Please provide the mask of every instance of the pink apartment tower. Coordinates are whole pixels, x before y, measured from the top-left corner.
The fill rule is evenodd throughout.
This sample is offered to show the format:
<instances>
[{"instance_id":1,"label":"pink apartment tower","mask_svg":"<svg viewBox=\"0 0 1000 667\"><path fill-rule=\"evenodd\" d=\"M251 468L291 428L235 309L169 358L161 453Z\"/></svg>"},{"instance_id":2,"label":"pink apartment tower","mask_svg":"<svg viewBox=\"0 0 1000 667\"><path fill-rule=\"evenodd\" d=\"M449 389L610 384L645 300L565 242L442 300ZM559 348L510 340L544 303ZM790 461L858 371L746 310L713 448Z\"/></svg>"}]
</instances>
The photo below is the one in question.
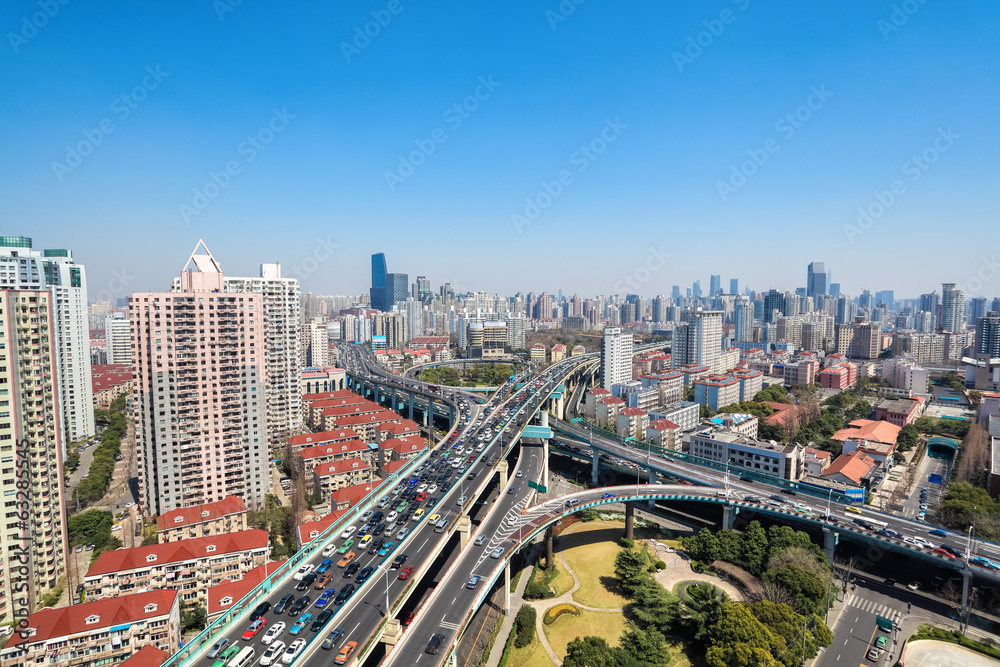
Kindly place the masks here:
<instances>
[{"instance_id":1,"label":"pink apartment tower","mask_svg":"<svg viewBox=\"0 0 1000 667\"><path fill-rule=\"evenodd\" d=\"M134 293L129 302L133 355L134 397L133 408L142 513L158 515L177 508L219 501L232 494L243 499L250 509L262 507L269 483L265 409L266 337L262 294L225 293L221 268L201 239L182 270L180 291Z\"/></svg>"}]
</instances>

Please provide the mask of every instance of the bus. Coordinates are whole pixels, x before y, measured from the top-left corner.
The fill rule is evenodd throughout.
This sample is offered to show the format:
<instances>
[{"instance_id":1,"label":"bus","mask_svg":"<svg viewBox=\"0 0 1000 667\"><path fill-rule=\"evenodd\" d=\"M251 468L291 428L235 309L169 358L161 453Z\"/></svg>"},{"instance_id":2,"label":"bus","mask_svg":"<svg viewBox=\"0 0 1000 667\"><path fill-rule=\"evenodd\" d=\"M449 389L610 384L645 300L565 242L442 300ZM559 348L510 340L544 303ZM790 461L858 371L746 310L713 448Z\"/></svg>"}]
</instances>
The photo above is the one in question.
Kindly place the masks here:
<instances>
[{"instance_id":1,"label":"bus","mask_svg":"<svg viewBox=\"0 0 1000 667\"><path fill-rule=\"evenodd\" d=\"M867 524L872 526L873 531L883 530L889 528L890 524L873 518L868 515L863 515L863 516L854 518L853 521L861 525Z\"/></svg>"}]
</instances>

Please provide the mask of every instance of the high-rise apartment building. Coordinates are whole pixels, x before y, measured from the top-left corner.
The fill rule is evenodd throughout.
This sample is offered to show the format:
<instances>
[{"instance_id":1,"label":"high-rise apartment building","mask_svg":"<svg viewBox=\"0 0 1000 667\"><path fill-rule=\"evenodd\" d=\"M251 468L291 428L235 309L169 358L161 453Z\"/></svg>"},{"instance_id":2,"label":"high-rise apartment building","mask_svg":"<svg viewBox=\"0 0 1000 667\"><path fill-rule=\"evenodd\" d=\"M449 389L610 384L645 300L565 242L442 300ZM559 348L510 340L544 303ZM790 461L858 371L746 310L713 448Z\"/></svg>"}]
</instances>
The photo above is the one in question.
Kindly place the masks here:
<instances>
[{"instance_id":1,"label":"high-rise apartment building","mask_svg":"<svg viewBox=\"0 0 1000 667\"><path fill-rule=\"evenodd\" d=\"M55 297L46 290L0 290L0 400L5 418L0 419L0 456L5 464L0 468L0 484L5 489L3 498L6 520L0 534L0 624L26 618L43 595L55 589L65 566L66 542L61 449L64 441L58 381L58 356ZM3 263L5 268L28 266Z\"/></svg>"},{"instance_id":2,"label":"high-rise apartment building","mask_svg":"<svg viewBox=\"0 0 1000 667\"><path fill-rule=\"evenodd\" d=\"M753 305L749 297L744 295L736 296L734 312L734 338L736 342L747 342L753 340L753 316L754 312Z\"/></svg>"},{"instance_id":3,"label":"high-rise apartment building","mask_svg":"<svg viewBox=\"0 0 1000 667\"><path fill-rule=\"evenodd\" d=\"M392 304L387 305L387 297L388 277L385 257L384 253L376 253L371 256L371 275L370 302L371 308L385 312Z\"/></svg>"},{"instance_id":4,"label":"high-rise apartment building","mask_svg":"<svg viewBox=\"0 0 1000 667\"><path fill-rule=\"evenodd\" d=\"M689 321L674 328L673 345L671 353L672 366L678 368L691 364L702 364L709 367L709 374L717 374L729 370L721 367L722 313L718 311L708 311L696 310L689 313Z\"/></svg>"},{"instance_id":5,"label":"high-rise apartment building","mask_svg":"<svg viewBox=\"0 0 1000 667\"><path fill-rule=\"evenodd\" d=\"M992 311L981 316L976 320L975 353L978 355L986 355L990 358L995 359L1000 359L1000 314Z\"/></svg>"},{"instance_id":6,"label":"high-rise apartment building","mask_svg":"<svg viewBox=\"0 0 1000 667\"><path fill-rule=\"evenodd\" d=\"M131 365L133 358L131 345L132 341L130 327L130 322L124 312L115 312L105 316L105 340L108 364L126 364Z\"/></svg>"},{"instance_id":7,"label":"high-rise apartment building","mask_svg":"<svg viewBox=\"0 0 1000 667\"><path fill-rule=\"evenodd\" d=\"M600 367L602 387L609 390L616 384L627 382L632 379L632 366L633 338L631 333L625 333L619 328L609 328L604 331L601 343L601 358Z\"/></svg>"},{"instance_id":8,"label":"high-rise apartment building","mask_svg":"<svg viewBox=\"0 0 1000 667\"><path fill-rule=\"evenodd\" d=\"M877 323L865 322L858 318L855 322L848 324L836 324L835 329L835 344L837 352L850 358L859 359L876 359L881 351L881 328Z\"/></svg>"},{"instance_id":9,"label":"high-rise apartment building","mask_svg":"<svg viewBox=\"0 0 1000 667\"><path fill-rule=\"evenodd\" d=\"M522 315L513 315L506 318L507 326L508 344L512 350L522 350L526 348L526 318Z\"/></svg>"},{"instance_id":10,"label":"high-rise apartment building","mask_svg":"<svg viewBox=\"0 0 1000 667\"><path fill-rule=\"evenodd\" d=\"M387 349L401 350L405 345L406 340L405 325L405 320L403 314L398 312L375 314L372 318L372 336L386 336L386 341Z\"/></svg>"},{"instance_id":11,"label":"high-rise apartment building","mask_svg":"<svg viewBox=\"0 0 1000 667\"><path fill-rule=\"evenodd\" d=\"M709 296L713 297L721 292L721 275L710 275L710 283Z\"/></svg>"},{"instance_id":12,"label":"high-rise apartment building","mask_svg":"<svg viewBox=\"0 0 1000 667\"><path fill-rule=\"evenodd\" d=\"M734 296L739 294L739 280L736 278L731 278L730 281L729 294L734 295Z\"/></svg>"},{"instance_id":13,"label":"high-rise apartment building","mask_svg":"<svg viewBox=\"0 0 1000 667\"><path fill-rule=\"evenodd\" d=\"M977 297L969 300L969 318L972 323L976 324L980 318L984 317L987 313L988 307L987 299L984 297Z\"/></svg>"},{"instance_id":14,"label":"high-rise apartment building","mask_svg":"<svg viewBox=\"0 0 1000 667\"><path fill-rule=\"evenodd\" d=\"M965 295L963 291L957 289L954 283L943 283L942 288L940 328L947 332L958 332L964 330L965 318Z\"/></svg>"},{"instance_id":15,"label":"high-rise apartment building","mask_svg":"<svg viewBox=\"0 0 1000 667\"><path fill-rule=\"evenodd\" d=\"M303 340L307 348L306 358L308 366L316 367L329 365L329 340L327 324L323 317L314 317L303 327Z\"/></svg>"},{"instance_id":16,"label":"high-rise apartment building","mask_svg":"<svg viewBox=\"0 0 1000 667\"><path fill-rule=\"evenodd\" d=\"M764 295L763 304L763 315L762 320L769 323L774 322L776 315L779 316L787 314L787 293L775 289L771 289Z\"/></svg>"},{"instance_id":17,"label":"high-rise apartment building","mask_svg":"<svg viewBox=\"0 0 1000 667\"><path fill-rule=\"evenodd\" d=\"M811 262L807 268L806 296L814 297L818 295L823 295L828 293L827 275L824 262Z\"/></svg>"},{"instance_id":18,"label":"high-rise apartment building","mask_svg":"<svg viewBox=\"0 0 1000 667\"><path fill-rule=\"evenodd\" d=\"M56 374L62 425L61 435L64 439L60 446L62 453L66 455L66 443L81 440L95 434L89 335L89 315L87 303L87 285L85 268L75 262L71 251L64 249L46 249L40 252L32 250L32 241L29 237L8 236L0 238L0 289L25 290L46 290L52 295L53 323L57 370Z\"/></svg>"},{"instance_id":19,"label":"high-rise apartment building","mask_svg":"<svg viewBox=\"0 0 1000 667\"><path fill-rule=\"evenodd\" d=\"M265 408L266 368L266 317L263 294L225 292L223 270L200 240L182 270L179 292L134 293L129 303L135 356L133 371L135 429L142 513L155 515L177 508L219 501L232 494L243 499L249 508L261 507L268 487Z\"/></svg>"}]
</instances>

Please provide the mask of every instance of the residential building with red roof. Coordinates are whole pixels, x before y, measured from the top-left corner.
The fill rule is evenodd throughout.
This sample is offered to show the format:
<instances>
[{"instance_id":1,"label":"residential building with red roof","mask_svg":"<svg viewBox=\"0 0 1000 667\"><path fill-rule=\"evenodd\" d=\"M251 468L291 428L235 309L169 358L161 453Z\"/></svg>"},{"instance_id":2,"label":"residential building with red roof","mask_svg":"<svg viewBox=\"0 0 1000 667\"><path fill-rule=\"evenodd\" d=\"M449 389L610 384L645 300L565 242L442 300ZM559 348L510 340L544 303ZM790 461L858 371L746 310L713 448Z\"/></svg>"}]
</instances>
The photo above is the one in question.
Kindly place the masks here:
<instances>
[{"instance_id":1,"label":"residential building with red roof","mask_svg":"<svg viewBox=\"0 0 1000 667\"><path fill-rule=\"evenodd\" d=\"M377 427L378 438L378 442L383 442L389 439L420 435L420 428L417 423L410 419L401 419L400 421L383 424Z\"/></svg>"},{"instance_id":2,"label":"residential building with red roof","mask_svg":"<svg viewBox=\"0 0 1000 667\"><path fill-rule=\"evenodd\" d=\"M620 410L616 417L616 432L621 436L627 438L631 438L636 441L641 442L645 441L646 435L646 429L649 424L649 417L647 412L638 408L632 407L625 407Z\"/></svg>"},{"instance_id":3,"label":"residential building with red roof","mask_svg":"<svg viewBox=\"0 0 1000 667\"><path fill-rule=\"evenodd\" d=\"M395 422L399 422L403 420L401 416L389 410L384 409L376 413L342 417L337 420L337 427L344 427L353 429L364 442L377 444L379 433L378 429L381 425Z\"/></svg>"},{"instance_id":4,"label":"residential building with red roof","mask_svg":"<svg viewBox=\"0 0 1000 667\"><path fill-rule=\"evenodd\" d=\"M693 363L687 364L679 368L675 369L683 374L684 386L687 387L692 385L695 381L704 376L711 374L711 370L709 366L702 364Z\"/></svg>"},{"instance_id":5,"label":"residential building with red roof","mask_svg":"<svg viewBox=\"0 0 1000 667\"><path fill-rule=\"evenodd\" d=\"M107 365L92 365L91 382L95 408L105 410L109 409L112 402L121 394L131 392L133 387L133 381L131 365L127 364L109 364Z\"/></svg>"},{"instance_id":6,"label":"residential building with red roof","mask_svg":"<svg viewBox=\"0 0 1000 667\"><path fill-rule=\"evenodd\" d=\"M117 665L120 667L160 667L167 659L171 657L171 654L158 648L152 644L147 644Z\"/></svg>"},{"instance_id":7,"label":"residential building with red roof","mask_svg":"<svg viewBox=\"0 0 1000 667\"><path fill-rule=\"evenodd\" d=\"M660 418L649 422L646 432L649 439L653 444L662 448L677 451L681 450L681 442L680 437L681 429L679 425L667 419Z\"/></svg>"},{"instance_id":8,"label":"residential building with red roof","mask_svg":"<svg viewBox=\"0 0 1000 667\"><path fill-rule=\"evenodd\" d=\"M28 615L25 625L13 633L0 651L0 663L7 667L33 667L37 665L101 665L118 663L147 646L153 646L168 654L176 653L180 648L180 596L176 590L154 590L127 595L107 597L76 605L56 608L45 608Z\"/></svg>"},{"instance_id":9,"label":"residential building with red roof","mask_svg":"<svg viewBox=\"0 0 1000 667\"><path fill-rule=\"evenodd\" d=\"M920 397L903 398L884 399L875 406L875 419L888 422L902 427L912 423L920 416L924 401Z\"/></svg>"},{"instance_id":10,"label":"residential building with red roof","mask_svg":"<svg viewBox=\"0 0 1000 667\"><path fill-rule=\"evenodd\" d=\"M617 416L622 409L626 407L625 403L622 399L611 396L605 396L597 400L596 409L596 420L598 425L603 428L615 428Z\"/></svg>"},{"instance_id":11,"label":"residential building with red roof","mask_svg":"<svg viewBox=\"0 0 1000 667\"><path fill-rule=\"evenodd\" d=\"M383 480L374 480L366 484L363 484L342 488L335 491L331 494L331 508L334 510L343 510L351 508L364 501L370 494L378 492L387 483Z\"/></svg>"},{"instance_id":12,"label":"residential building with red roof","mask_svg":"<svg viewBox=\"0 0 1000 667\"><path fill-rule=\"evenodd\" d=\"M425 439L419 436L412 435L385 440L379 444L380 454L380 460L383 465L389 461L404 461L418 455L427 448L427 443Z\"/></svg>"},{"instance_id":13,"label":"residential building with red roof","mask_svg":"<svg viewBox=\"0 0 1000 667\"><path fill-rule=\"evenodd\" d=\"M267 561L270 550L267 531L257 528L238 532L153 545L118 549L100 554L82 581L88 597L116 596L143 590L162 589L181 589L183 601L198 600L205 603L208 588L217 585L224 579L240 578L251 569Z\"/></svg>"},{"instance_id":14,"label":"residential building with red roof","mask_svg":"<svg viewBox=\"0 0 1000 667\"><path fill-rule=\"evenodd\" d=\"M334 490L345 487L370 482L372 478L372 467L364 460L359 458L342 460L318 465L312 470L312 482L309 489L313 493L319 493L325 496Z\"/></svg>"},{"instance_id":15,"label":"residential building with red roof","mask_svg":"<svg viewBox=\"0 0 1000 667\"><path fill-rule=\"evenodd\" d=\"M849 440L865 440L888 444L895 444L902 427L885 421L858 419L850 422L846 428L838 430L833 434L832 439L843 442Z\"/></svg>"},{"instance_id":16,"label":"residential building with red roof","mask_svg":"<svg viewBox=\"0 0 1000 667\"><path fill-rule=\"evenodd\" d=\"M868 488L879 467L876 461L863 452L859 451L853 451L837 457L821 474L821 478L830 480L858 488Z\"/></svg>"},{"instance_id":17,"label":"residential building with red roof","mask_svg":"<svg viewBox=\"0 0 1000 667\"><path fill-rule=\"evenodd\" d=\"M739 379L725 375L705 375L694 382L695 402L710 407L714 412L723 407L740 402L740 392L741 384Z\"/></svg>"},{"instance_id":18,"label":"residential building with red roof","mask_svg":"<svg viewBox=\"0 0 1000 667\"><path fill-rule=\"evenodd\" d=\"M335 510L320 518L302 522L296 527L298 543L300 548L315 539L327 529L331 525L337 522L348 510L346 508L341 510Z\"/></svg>"},{"instance_id":19,"label":"residential building with red roof","mask_svg":"<svg viewBox=\"0 0 1000 667\"><path fill-rule=\"evenodd\" d=\"M530 362L540 364L546 362L546 346L542 343L535 343L530 349Z\"/></svg>"},{"instance_id":20,"label":"residential building with red roof","mask_svg":"<svg viewBox=\"0 0 1000 667\"><path fill-rule=\"evenodd\" d=\"M586 418L593 421L596 417L596 406L597 400L604 397L611 396L612 392L607 389L599 387L594 387L587 391L585 395L584 408Z\"/></svg>"},{"instance_id":21,"label":"residential building with red roof","mask_svg":"<svg viewBox=\"0 0 1000 667\"><path fill-rule=\"evenodd\" d=\"M828 468L832 460L832 456L831 452L808 447L803 450L804 458L804 468L807 475L818 477Z\"/></svg>"},{"instance_id":22,"label":"residential building with red roof","mask_svg":"<svg viewBox=\"0 0 1000 667\"><path fill-rule=\"evenodd\" d=\"M370 415L382 412L385 408L371 401L364 401L366 403L333 407L319 407L314 404L311 413L314 425L322 430L330 430L336 428L340 424L340 420L344 418L362 415Z\"/></svg>"},{"instance_id":23,"label":"residential building with red roof","mask_svg":"<svg viewBox=\"0 0 1000 667\"><path fill-rule=\"evenodd\" d=\"M821 387L831 389L846 389L854 385L857 379L858 370L855 364L848 362L843 362L836 365L831 365L825 368L817 374L817 379Z\"/></svg>"},{"instance_id":24,"label":"residential building with red roof","mask_svg":"<svg viewBox=\"0 0 1000 667\"><path fill-rule=\"evenodd\" d=\"M209 588L207 592L207 619L209 624L242 599L269 576L287 563L287 559L277 561L272 561L253 568L240 579L224 579L217 585Z\"/></svg>"},{"instance_id":25,"label":"residential building with red roof","mask_svg":"<svg viewBox=\"0 0 1000 667\"><path fill-rule=\"evenodd\" d=\"M296 454L293 455L295 463L304 479L311 480L313 470L320 465L351 459L360 459L370 466L377 464L376 458L377 450L371 445L361 440L351 440L351 441L328 444L323 444L304 448Z\"/></svg>"},{"instance_id":26,"label":"residential building with red roof","mask_svg":"<svg viewBox=\"0 0 1000 667\"><path fill-rule=\"evenodd\" d=\"M575 345L572 349L570 355L572 357L578 356L586 354L586 348L582 345Z\"/></svg>"},{"instance_id":27,"label":"residential building with red roof","mask_svg":"<svg viewBox=\"0 0 1000 667\"><path fill-rule=\"evenodd\" d=\"M219 501L171 510L159 516L157 522L157 536L160 543L174 542L183 539L189 539L242 531L247 528L247 507L242 499L231 495Z\"/></svg>"},{"instance_id":28,"label":"residential building with red roof","mask_svg":"<svg viewBox=\"0 0 1000 667\"><path fill-rule=\"evenodd\" d=\"M448 350L449 344L449 336L444 335L442 336L426 335L428 336L417 336L410 340L410 344L414 347L423 347L432 351L436 351L443 348Z\"/></svg>"},{"instance_id":29,"label":"residential building with red roof","mask_svg":"<svg viewBox=\"0 0 1000 667\"><path fill-rule=\"evenodd\" d=\"M550 361L554 363L561 361L567 357L567 347L563 344L555 344L550 350Z\"/></svg>"},{"instance_id":30,"label":"residential building with red roof","mask_svg":"<svg viewBox=\"0 0 1000 667\"><path fill-rule=\"evenodd\" d=\"M293 452L299 452L308 447L345 443L361 439L353 429L347 428L337 428L329 431L323 431L298 435L289 438L289 443Z\"/></svg>"}]
</instances>

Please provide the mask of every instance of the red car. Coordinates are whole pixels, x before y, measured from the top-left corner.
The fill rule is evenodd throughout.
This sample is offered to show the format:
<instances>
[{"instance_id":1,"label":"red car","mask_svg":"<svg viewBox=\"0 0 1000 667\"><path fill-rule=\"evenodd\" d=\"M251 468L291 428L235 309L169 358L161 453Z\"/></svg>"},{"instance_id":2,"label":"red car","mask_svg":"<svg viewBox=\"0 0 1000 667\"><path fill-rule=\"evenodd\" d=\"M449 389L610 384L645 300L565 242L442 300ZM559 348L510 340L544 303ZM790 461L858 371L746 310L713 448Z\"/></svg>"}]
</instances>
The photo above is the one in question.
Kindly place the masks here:
<instances>
[{"instance_id":1,"label":"red car","mask_svg":"<svg viewBox=\"0 0 1000 667\"><path fill-rule=\"evenodd\" d=\"M407 579L414 570L414 566L406 566L401 568L397 579L403 580Z\"/></svg>"},{"instance_id":2,"label":"red car","mask_svg":"<svg viewBox=\"0 0 1000 667\"><path fill-rule=\"evenodd\" d=\"M411 611L403 622L403 627L407 627L411 624L415 617L415 611L412 612Z\"/></svg>"},{"instance_id":3,"label":"red car","mask_svg":"<svg viewBox=\"0 0 1000 667\"><path fill-rule=\"evenodd\" d=\"M415 500L417 502L423 502L427 497L427 493L425 492L421 492L416 495Z\"/></svg>"},{"instance_id":4,"label":"red car","mask_svg":"<svg viewBox=\"0 0 1000 667\"><path fill-rule=\"evenodd\" d=\"M253 639L258 632L263 628L266 622L265 619L259 619L254 621L243 634L242 636L244 640L248 640Z\"/></svg>"},{"instance_id":5,"label":"red car","mask_svg":"<svg viewBox=\"0 0 1000 667\"><path fill-rule=\"evenodd\" d=\"M954 559L955 555L939 547L934 549L933 553L941 555L950 558Z\"/></svg>"}]
</instances>

